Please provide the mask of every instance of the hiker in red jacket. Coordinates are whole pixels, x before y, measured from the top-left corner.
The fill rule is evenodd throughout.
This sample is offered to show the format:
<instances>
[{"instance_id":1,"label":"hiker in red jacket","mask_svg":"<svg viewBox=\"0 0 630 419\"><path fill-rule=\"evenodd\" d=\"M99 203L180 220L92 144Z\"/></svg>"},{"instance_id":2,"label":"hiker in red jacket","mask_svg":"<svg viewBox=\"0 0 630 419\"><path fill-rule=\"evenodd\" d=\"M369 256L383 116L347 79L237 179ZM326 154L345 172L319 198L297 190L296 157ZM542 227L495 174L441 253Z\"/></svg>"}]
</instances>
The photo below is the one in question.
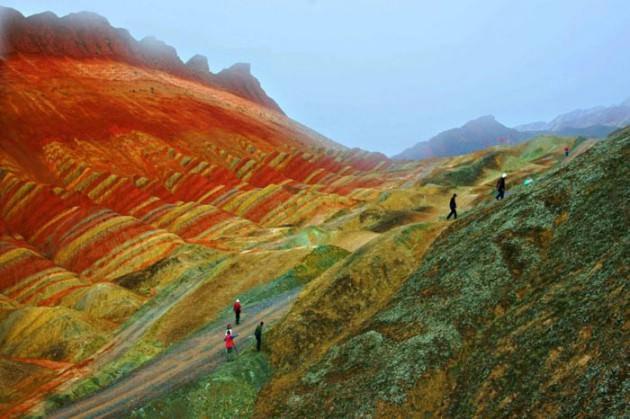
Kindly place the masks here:
<instances>
[{"instance_id":1,"label":"hiker in red jacket","mask_svg":"<svg viewBox=\"0 0 630 419\"><path fill-rule=\"evenodd\" d=\"M228 331L225 336L224 339L226 349L227 359L229 361L231 361L231 354L234 350L237 354L238 352L236 345L234 341L234 337L231 332Z\"/></svg>"},{"instance_id":2,"label":"hiker in red jacket","mask_svg":"<svg viewBox=\"0 0 630 419\"><path fill-rule=\"evenodd\" d=\"M235 314L235 319L237 326L240 322L241 306L239 298L238 300L237 298L233 306L233 310Z\"/></svg>"}]
</instances>

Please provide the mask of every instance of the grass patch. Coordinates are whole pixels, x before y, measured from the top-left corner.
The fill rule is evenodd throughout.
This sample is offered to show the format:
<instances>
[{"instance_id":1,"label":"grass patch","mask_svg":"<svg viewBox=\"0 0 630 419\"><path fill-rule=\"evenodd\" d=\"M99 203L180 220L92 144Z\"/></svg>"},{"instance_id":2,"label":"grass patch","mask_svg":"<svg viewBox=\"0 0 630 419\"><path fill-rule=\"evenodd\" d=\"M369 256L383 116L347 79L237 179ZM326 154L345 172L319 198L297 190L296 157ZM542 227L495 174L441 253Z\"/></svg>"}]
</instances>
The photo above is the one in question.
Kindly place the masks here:
<instances>
[{"instance_id":1,"label":"grass patch","mask_svg":"<svg viewBox=\"0 0 630 419\"><path fill-rule=\"evenodd\" d=\"M442 184L452 186L466 186L473 185L478 178L483 174L484 169L497 169L496 159L499 153L493 152L486 155L470 164L460 166L454 170L440 174L435 177L426 179L425 184L428 183Z\"/></svg>"},{"instance_id":2,"label":"grass patch","mask_svg":"<svg viewBox=\"0 0 630 419\"><path fill-rule=\"evenodd\" d=\"M200 418L204 417L221 418L248 417L252 416L257 395L261 387L270 379L272 371L268 359L263 353L248 349L233 361L225 363L212 373L202 379L186 385L172 392L168 396L154 400L142 407L131 412L130 418Z\"/></svg>"},{"instance_id":3,"label":"grass patch","mask_svg":"<svg viewBox=\"0 0 630 419\"><path fill-rule=\"evenodd\" d=\"M289 270L281 276L266 284L252 288L240 296L241 302L246 306L251 306L263 302L264 300L271 299L289 291L303 286L324 272L338 261L346 257L350 253L344 249L331 245L322 245L317 247L310 253L297 265ZM231 311L231 306L224 308L220 317Z\"/></svg>"},{"instance_id":4,"label":"grass patch","mask_svg":"<svg viewBox=\"0 0 630 419\"><path fill-rule=\"evenodd\" d=\"M118 380L123 378L158 355L163 349L158 342L149 342L141 340L121 357L113 362L108 364L94 375L90 377L80 381L67 390L62 393L52 395L45 401L45 411L50 412L69 405L94 393Z\"/></svg>"}]
</instances>

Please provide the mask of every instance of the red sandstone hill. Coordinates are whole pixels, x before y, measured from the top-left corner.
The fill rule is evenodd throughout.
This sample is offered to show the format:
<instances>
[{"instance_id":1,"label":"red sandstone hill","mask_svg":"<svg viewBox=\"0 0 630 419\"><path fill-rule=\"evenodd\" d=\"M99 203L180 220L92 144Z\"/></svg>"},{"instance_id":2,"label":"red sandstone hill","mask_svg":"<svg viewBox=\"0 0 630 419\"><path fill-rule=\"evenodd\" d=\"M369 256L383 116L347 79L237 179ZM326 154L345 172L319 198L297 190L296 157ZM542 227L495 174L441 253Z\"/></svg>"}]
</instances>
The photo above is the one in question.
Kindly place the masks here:
<instances>
[{"instance_id":1,"label":"red sandstone hill","mask_svg":"<svg viewBox=\"0 0 630 419\"><path fill-rule=\"evenodd\" d=\"M192 155L225 168L244 158L259 159L271 152L309 151L324 147L339 150L344 148L285 116L274 101L266 95L246 64L237 64L217 74L210 73L205 57L195 56L184 65L173 48L153 38L135 41L126 30L114 28L103 17L90 13L77 13L60 18L49 12L27 17L12 9L0 8L0 135L0 151L7 164L19 164L30 177L49 182L55 181L47 164L42 162L42 147L57 140L66 143L78 140L116 147L116 141L133 136L152 137L154 147L170 147L186 155ZM367 160L384 161L384 155L372 154ZM105 169L110 162L100 161L95 167ZM145 169L133 171L134 175L146 175ZM131 150L128 154L133 155L147 150Z\"/></svg>"},{"instance_id":2,"label":"red sandstone hill","mask_svg":"<svg viewBox=\"0 0 630 419\"><path fill-rule=\"evenodd\" d=\"M154 69L164 70L172 74L224 89L281 113L282 111L275 101L268 96L261 87L257 79L250 74L248 65L244 64L237 65L216 75L210 72L205 57L198 55L185 64L179 58L174 48L152 37L136 41L127 30L112 27L106 19L96 14L87 12L75 13L62 17L58 17L50 12L25 17L15 10L0 7L0 37L0 58L17 54L36 54L42 56L78 58L105 58Z\"/></svg>"},{"instance_id":3,"label":"red sandstone hill","mask_svg":"<svg viewBox=\"0 0 630 419\"><path fill-rule=\"evenodd\" d=\"M209 72L206 59L197 55L184 65L173 48L152 38L136 42L125 30L112 28L104 18L86 12L59 18L49 12L26 18L13 9L0 8L0 278L0 296L8 298L8 306L56 306L94 288L94 284L108 281L154 264L182 246L191 244L238 252L250 236L262 241L274 239L277 226L302 224L327 217L377 193L371 189L389 181L384 171L392 163L382 154L346 149L285 116L264 92L245 64L236 65L215 75ZM123 294L124 290L114 287L106 291Z\"/></svg>"}]
</instances>

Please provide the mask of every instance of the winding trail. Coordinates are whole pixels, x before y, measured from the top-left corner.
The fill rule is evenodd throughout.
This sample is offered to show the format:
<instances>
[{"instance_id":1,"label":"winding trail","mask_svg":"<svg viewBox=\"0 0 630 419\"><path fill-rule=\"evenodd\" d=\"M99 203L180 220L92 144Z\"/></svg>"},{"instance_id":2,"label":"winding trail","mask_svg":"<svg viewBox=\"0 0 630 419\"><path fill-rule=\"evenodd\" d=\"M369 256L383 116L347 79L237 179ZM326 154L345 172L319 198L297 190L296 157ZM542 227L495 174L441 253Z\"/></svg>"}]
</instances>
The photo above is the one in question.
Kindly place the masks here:
<instances>
[{"instance_id":1,"label":"winding trail","mask_svg":"<svg viewBox=\"0 0 630 419\"><path fill-rule=\"evenodd\" d=\"M131 410L145 404L150 400L160 396L180 386L210 373L225 361L225 355L223 343L224 322L221 321L188 339L177 344L171 349L124 378L88 397L52 413L49 417L54 418L120 418ZM287 292L273 299L248 308L243 314L241 325L233 328L238 335L236 341L241 349L252 341L255 326L263 319L268 326L281 318L288 310L300 289Z\"/></svg>"}]
</instances>

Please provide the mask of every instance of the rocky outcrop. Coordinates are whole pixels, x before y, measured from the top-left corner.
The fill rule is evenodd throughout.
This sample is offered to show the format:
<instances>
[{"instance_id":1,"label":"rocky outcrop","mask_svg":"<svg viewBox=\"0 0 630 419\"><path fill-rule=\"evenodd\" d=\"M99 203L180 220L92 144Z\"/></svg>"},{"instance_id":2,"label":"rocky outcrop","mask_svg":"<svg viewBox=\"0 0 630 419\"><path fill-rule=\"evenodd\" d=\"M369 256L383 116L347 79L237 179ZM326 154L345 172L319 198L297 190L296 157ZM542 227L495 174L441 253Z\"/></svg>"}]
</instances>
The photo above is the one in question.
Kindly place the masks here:
<instances>
[{"instance_id":1,"label":"rocky outcrop","mask_svg":"<svg viewBox=\"0 0 630 419\"><path fill-rule=\"evenodd\" d=\"M207 57L197 54L192 57L186 62L186 66L193 71L203 74L204 73L210 73L209 65L208 64Z\"/></svg>"},{"instance_id":2,"label":"rocky outcrop","mask_svg":"<svg viewBox=\"0 0 630 419\"><path fill-rule=\"evenodd\" d=\"M259 81L251 73L251 66L247 63L238 63L217 73L216 76L217 83L228 90L237 94L240 96L249 98L272 109L280 109L277 103L264 92Z\"/></svg>"}]
</instances>

